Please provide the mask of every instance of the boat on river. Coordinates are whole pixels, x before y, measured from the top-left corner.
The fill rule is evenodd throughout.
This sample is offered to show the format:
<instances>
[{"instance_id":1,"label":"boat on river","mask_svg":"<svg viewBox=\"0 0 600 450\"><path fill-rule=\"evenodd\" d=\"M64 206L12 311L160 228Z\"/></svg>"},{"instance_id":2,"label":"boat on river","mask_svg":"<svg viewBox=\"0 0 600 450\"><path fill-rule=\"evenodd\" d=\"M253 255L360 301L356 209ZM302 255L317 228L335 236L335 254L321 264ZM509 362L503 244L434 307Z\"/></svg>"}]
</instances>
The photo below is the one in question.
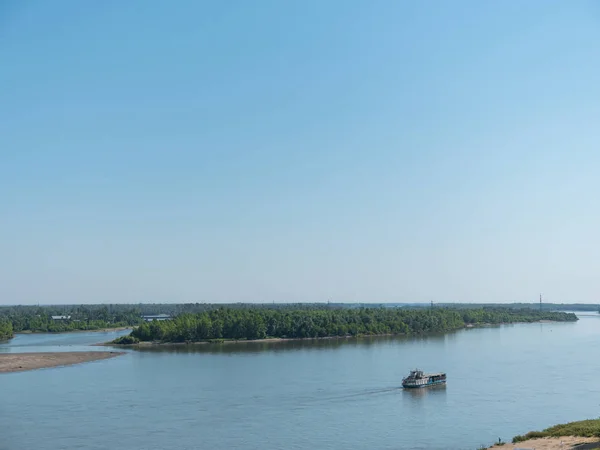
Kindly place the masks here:
<instances>
[{"instance_id":1,"label":"boat on river","mask_svg":"<svg viewBox=\"0 0 600 450\"><path fill-rule=\"evenodd\" d=\"M442 372L438 373L424 373L422 370L416 369L415 370L411 370L410 374L402 380L402 384L403 388L420 388L437 385L444 384L446 383L446 374Z\"/></svg>"}]
</instances>

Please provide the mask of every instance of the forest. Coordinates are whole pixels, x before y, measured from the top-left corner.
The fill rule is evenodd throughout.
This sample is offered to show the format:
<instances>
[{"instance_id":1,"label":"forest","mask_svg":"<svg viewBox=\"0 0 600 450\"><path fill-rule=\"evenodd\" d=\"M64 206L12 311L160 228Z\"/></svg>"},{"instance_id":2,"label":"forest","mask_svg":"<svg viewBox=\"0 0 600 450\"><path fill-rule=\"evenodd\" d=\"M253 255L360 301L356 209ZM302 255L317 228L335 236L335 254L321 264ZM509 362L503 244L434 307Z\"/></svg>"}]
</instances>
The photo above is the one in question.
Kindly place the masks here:
<instances>
[{"instance_id":1,"label":"forest","mask_svg":"<svg viewBox=\"0 0 600 450\"><path fill-rule=\"evenodd\" d=\"M533 309L547 311L576 311L580 312L587 311L597 311L600 309L600 305L596 304L590 304L574 303L570 304L560 303L541 303L541 307L539 301L538 303L521 303L493 304L491 303L487 304L465 303L442 303L438 306L461 309L482 308L490 308L499 309L503 308L516 309Z\"/></svg>"},{"instance_id":2,"label":"forest","mask_svg":"<svg viewBox=\"0 0 600 450\"><path fill-rule=\"evenodd\" d=\"M316 337L388 334L407 334L448 331L462 327L466 324L521 322L543 320L576 320L575 315L528 308L524 307L520 309L490 306L469 308L453 306L449 307L392 307L388 306L362 307L351 304L271 304L248 304L238 303L226 304L191 303L187 304L129 304L0 306L0 339L18 332L59 332L140 326L128 340L177 342L218 339L246 339ZM168 314L175 319L167 321L147 323L143 321L142 315ZM51 316L63 316L58 319Z\"/></svg>"},{"instance_id":3,"label":"forest","mask_svg":"<svg viewBox=\"0 0 600 450\"><path fill-rule=\"evenodd\" d=\"M13 337L13 330L12 323L9 321L5 319L0 319L0 342L3 341L7 340Z\"/></svg>"},{"instance_id":4,"label":"forest","mask_svg":"<svg viewBox=\"0 0 600 450\"><path fill-rule=\"evenodd\" d=\"M10 306L0 307L0 338L2 334L2 322L10 322L13 332L60 332L86 330L93 330L132 326L140 324L142 320L139 309L131 305L81 305L51 306ZM51 316L62 316L57 320Z\"/></svg>"},{"instance_id":5,"label":"forest","mask_svg":"<svg viewBox=\"0 0 600 450\"><path fill-rule=\"evenodd\" d=\"M419 309L396 308L324 309L288 309L246 308L242 309L221 308L194 314L184 313L171 320L147 322L143 323L129 335L119 339L115 343L130 344L142 341L155 341L167 343L188 342L227 339L306 338L316 338L341 336L378 335L404 335L452 331L468 325L531 322L543 320L564 321L576 321L577 317L573 313L538 311L529 309L513 310L504 308L498 309L460 309L441 308Z\"/></svg>"},{"instance_id":6,"label":"forest","mask_svg":"<svg viewBox=\"0 0 600 450\"><path fill-rule=\"evenodd\" d=\"M60 332L93 330L134 326L143 322L142 315L148 315L167 314L174 317L185 314L194 314L213 310L224 307L231 309L276 309L289 310L341 308L345 306L329 306L325 304L254 304L234 303L225 305L221 304L195 303L181 304L101 304L79 305L34 305L0 306L0 320L5 319L11 323L14 332ZM53 319L52 316L62 316L60 320Z\"/></svg>"}]
</instances>

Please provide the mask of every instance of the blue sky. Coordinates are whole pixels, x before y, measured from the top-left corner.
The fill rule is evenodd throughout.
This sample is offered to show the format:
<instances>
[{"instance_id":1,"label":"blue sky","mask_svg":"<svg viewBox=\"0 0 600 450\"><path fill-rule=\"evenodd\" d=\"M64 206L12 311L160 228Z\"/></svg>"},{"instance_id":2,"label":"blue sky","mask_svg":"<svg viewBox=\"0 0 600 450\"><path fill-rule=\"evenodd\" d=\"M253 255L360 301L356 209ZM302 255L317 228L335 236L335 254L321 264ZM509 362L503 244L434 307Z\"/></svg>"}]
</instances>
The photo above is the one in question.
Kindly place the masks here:
<instances>
[{"instance_id":1,"label":"blue sky","mask_svg":"<svg viewBox=\"0 0 600 450\"><path fill-rule=\"evenodd\" d=\"M0 303L347 301L352 302L456 301L487 302L535 301L539 293L555 302L599 302L600 208L600 6L592 1L568 2L533 0L526 2L346 0L288 2L112 0L102 2L11 0L0 5L0 282Z\"/></svg>"}]
</instances>

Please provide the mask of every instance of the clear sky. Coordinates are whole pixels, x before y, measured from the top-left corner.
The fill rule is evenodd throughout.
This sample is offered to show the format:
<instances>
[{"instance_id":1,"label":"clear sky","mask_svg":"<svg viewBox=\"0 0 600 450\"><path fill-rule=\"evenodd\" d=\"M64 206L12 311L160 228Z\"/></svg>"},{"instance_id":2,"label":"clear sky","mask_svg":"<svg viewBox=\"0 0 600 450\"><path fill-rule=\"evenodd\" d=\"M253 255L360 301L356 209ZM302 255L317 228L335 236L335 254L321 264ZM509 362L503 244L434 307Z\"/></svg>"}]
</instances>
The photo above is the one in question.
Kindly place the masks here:
<instances>
[{"instance_id":1,"label":"clear sky","mask_svg":"<svg viewBox=\"0 0 600 450\"><path fill-rule=\"evenodd\" d=\"M5 0L0 3L0 303L307 301L378 302L446 301L485 302L535 301L541 291L548 302L600 302L600 5L593 1L487 1L313 0L293 1L107 0L102 2Z\"/></svg>"}]
</instances>

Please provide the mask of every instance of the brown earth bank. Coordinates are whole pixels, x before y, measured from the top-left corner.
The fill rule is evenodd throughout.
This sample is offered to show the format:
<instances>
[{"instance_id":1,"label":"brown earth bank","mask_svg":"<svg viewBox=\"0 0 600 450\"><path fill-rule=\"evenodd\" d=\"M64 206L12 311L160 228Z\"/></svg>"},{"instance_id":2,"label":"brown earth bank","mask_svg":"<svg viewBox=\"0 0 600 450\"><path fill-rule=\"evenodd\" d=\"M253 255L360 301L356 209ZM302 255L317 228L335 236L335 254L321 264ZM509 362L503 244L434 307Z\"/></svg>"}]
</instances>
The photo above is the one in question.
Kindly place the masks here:
<instances>
[{"instance_id":1,"label":"brown earth bank","mask_svg":"<svg viewBox=\"0 0 600 450\"><path fill-rule=\"evenodd\" d=\"M556 450L585 449L600 448L600 440L597 438L592 438L569 436L563 437L550 437L531 439L517 443L507 444L509 443L500 446L496 445L488 448L490 449L499 450L514 450L518 449L527 450ZM592 444L597 443L598 447L592 445L588 446L579 444Z\"/></svg>"},{"instance_id":2,"label":"brown earth bank","mask_svg":"<svg viewBox=\"0 0 600 450\"><path fill-rule=\"evenodd\" d=\"M52 353L10 353L0 354L0 373L16 372L55 367L70 365L106 359L118 356L124 354L124 352L54 352Z\"/></svg>"}]
</instances>

